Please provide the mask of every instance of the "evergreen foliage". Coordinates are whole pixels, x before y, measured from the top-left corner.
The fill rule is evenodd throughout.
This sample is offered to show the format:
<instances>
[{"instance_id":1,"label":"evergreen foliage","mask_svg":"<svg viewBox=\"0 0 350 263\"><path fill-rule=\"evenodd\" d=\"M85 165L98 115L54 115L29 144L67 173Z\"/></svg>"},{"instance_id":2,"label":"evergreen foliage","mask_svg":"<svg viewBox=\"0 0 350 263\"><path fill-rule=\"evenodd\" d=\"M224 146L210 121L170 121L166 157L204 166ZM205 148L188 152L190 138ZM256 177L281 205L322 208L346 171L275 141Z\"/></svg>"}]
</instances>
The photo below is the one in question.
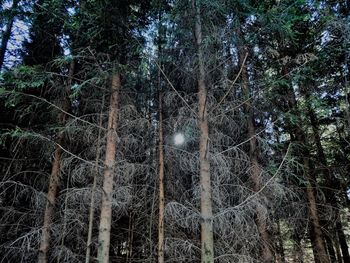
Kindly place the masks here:
<instances>
[{"instance_id":1,"label":"evergreen foliage","mask_svg":"<svg viewBox=\"0 0 350 263\"><path fill-rule=\"evenodd\" d=\"M156 0L150 1L120 0L0 0L0 52L0 253L2 262L199 262L279 263L288 262L349 263L350 145L350 1L262 1ZM208 229L213 238L213 256L203 240L208 240ZM213 212L208 218L203 207L203 195L211 197L204 200ZM111 217L106 219L103 210L107 203L111 208ZM113 174L112 187L106 187L107 174ZM114 88L116 76L121 79L117 96ZM185 142L174 142L174 136L181 134ZM114 153L111 159L109 150L112 140ZM110 241L100 237L105 230ZM204 144L206 123L208 141ZM164 220L163 231L159 220L162 216ZM107 247L107 257L100 252ZM164 199L158 194L164 188ZM165 243L159 247L158 240Z\"/></svg>"}]
</instances>

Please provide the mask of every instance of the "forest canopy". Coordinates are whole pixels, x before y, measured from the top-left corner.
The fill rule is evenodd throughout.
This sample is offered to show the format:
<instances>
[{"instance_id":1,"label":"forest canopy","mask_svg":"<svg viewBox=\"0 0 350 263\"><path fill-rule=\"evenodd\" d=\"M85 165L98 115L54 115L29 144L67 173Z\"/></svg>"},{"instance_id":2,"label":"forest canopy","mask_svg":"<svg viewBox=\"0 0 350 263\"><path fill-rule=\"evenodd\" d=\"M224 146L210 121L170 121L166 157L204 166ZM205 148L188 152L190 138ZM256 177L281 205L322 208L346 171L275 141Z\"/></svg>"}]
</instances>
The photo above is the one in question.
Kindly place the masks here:
<instances>
[{"instance_id":1,"label":"forest canopy","mask_svg":"<svg viewBox=\"0 0 350 263\"><path fill-rule=\"evenodd\" d=\"M97 262L101 263L116 262L287 263L349 263L350 232L350 1L282 0L266 1L234 0L0 0L0 262Z\"/></svg>"}]
</instances>

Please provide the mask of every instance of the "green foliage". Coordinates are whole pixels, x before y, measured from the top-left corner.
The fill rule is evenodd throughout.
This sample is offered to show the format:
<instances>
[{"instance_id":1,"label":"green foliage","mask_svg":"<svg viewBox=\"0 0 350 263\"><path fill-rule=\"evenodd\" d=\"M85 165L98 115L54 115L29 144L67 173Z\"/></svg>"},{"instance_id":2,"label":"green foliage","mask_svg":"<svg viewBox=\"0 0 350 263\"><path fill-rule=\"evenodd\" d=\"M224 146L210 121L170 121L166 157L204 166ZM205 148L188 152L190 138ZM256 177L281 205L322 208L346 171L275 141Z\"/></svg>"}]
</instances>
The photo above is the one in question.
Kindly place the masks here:
<instances>
[{"instance_id":1,"label":"green foliage","mask_svg":"<svg viewBox=\"0 0 350 263\"><path fill-rule=\"evenodd\" d=\"M35 133L28 131L26 131L18 127L14 128L16 129L8 130L6 130L0 131L0 146L5 146L6 139L7 140L17 141L19 139L24 139L31 140L39 138L43 139L42 138L41 136Z\"/></svg>"},{"instance_id":2,"label":"green foliage","mask_svg":"<svg viewBox=\"0 0 350 263\"><path fill-rule=\"evenodd\" d=\"M16 107L25 97L25 93L38 93L42 89L46 82L48 77L39 67L19 66L11 71L7 71L1 74L1 82L2 86L0 90L0 95L5 96L5 107Z\"/></svg>"},{"instance_id":3,"label":"green foliage","mask_svg":"<svg viewBox=\"0 0 350 263\"><path fill-rule=\"evenodd\" d=\"M34 89L38 89L43 86L48 76L44 73L40 67L20 66L15 68L11 71L4 72L2 76L3 83L5 87L9 87L16 91L25 92L23 91Z\"/></svg>"}]
</instances>

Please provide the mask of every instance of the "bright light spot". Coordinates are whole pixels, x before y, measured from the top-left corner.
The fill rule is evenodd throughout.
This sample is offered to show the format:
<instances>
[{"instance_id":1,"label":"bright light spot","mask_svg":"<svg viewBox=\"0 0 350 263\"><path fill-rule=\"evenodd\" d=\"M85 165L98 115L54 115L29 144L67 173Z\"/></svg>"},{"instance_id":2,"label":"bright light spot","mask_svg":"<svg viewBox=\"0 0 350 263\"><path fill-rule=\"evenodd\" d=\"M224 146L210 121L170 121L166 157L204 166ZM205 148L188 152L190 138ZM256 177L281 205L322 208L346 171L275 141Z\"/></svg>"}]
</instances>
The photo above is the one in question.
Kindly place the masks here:
<instances>
[{"instance_id":1,"label":"bright light spot","mask_svg":"<svg viewBox=\"0 0 350 263\"><path fill-rule=\"evenodd\" d=\"M185 142L185 138L183 134L179 133L174 136L174 141L175 145L180 145L184 143Z\"/></svg>"}]
</instances>

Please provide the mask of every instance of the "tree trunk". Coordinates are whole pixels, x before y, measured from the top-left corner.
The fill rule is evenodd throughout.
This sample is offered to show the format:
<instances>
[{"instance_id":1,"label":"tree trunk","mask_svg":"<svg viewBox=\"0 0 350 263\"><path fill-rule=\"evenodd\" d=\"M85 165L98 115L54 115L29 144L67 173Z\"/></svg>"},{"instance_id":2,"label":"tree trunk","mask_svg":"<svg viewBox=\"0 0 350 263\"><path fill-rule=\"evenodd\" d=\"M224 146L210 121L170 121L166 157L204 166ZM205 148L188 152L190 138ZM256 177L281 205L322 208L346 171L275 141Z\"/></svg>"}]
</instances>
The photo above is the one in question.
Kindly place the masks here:
<instances>
[{"instance_id":1,"label":"tree trunk","mask_svg":"<svg viewBox=\"0 0 350 263\"><path fill-rule=\"evenodd\" d=\"M299 118L299 122L295 124L290 124L289 129L291 133L291 137L294 137L296 141L299 146L299 153L298 154L302 156L302 160L304 167L304 176L306 183L305 191L308 202L308 209L310 221L310 237L313 249L314 258L316 263L330 263L324 241L324 236L321 227L317 207L316 195L315 191L316 187L316 182L314 173L314 169L311 169L310 158L310 152L309 152L306 134L302 128L302 123ZM288 100L290 109L295 116L300 116L298 107L294 91L292 87L288 87ZM288 75L288 71L285 66L283 70L283 75L286 76Z\"/></svg>"},{"instance_id":2,"label":"tree trunk","mask_svg":"<svg viewBox=\"0 0 350 263\"><path fill-rule=\"evenodd\" d=\"M312 173L310 168L309 157L309 153L308 155L303 157L303 162L307 181L306 192L308 202L309 210L309 216L311 224L310 225L310 237L313 247L314 257L316 263L330 263L327 252L324 242L324 237L322 232L318 214L316 197L315 190L315 184L313 179L311 175Z\"/></svg>"},{"instance_id":3,"label":"tree trunk","mask_svg":"<svg viewBox=\"0 0 350 263\"><path fill-rule=\"evenodd\" d=\"M248 74L246 65L243 65L244 58L246 53L244 48L240 48L239 52L239 56L240 64L242 64L242 90L245 97L245 110L248 118L247 119L248 136L250 145L249 153L251 165L251 178L253 185L253 190L256 194L261 188L261 177L262 171L261 167L258 162L259 152L257 148L257 143L255 123L253 109L250 102L248 99L250 95L250 90L248 84ZM272 244L270 236L267 229L266 222L266 218L264 218L263 213L260 208L257 208L256 215L256 220L255 220L262 244L261 255L263 262L273 262L273 253L271 249ZM240 31L238 34L240 35Z\"/></svg>"},{"instance_id":4,"label":"tree trunk","mask_svg":"<svg viewBox=\"0 0 350 263\"><path fill-rule=\"evenodd\" d=\"M114 170L117 141L118 108L119 95L121 83L120 74L115 72L112 77L111 91L110 106L108 119L107 142L106 146L105 165L103 187L102 203L101 208L99 231L99 237L98 258L98 262L103 263L109 263L110 233L111 229L112 209L112 198L114 179Z\"/></svg>"},{"instance_id":5,"label":"tree trunk","mask_svg":"<svg viewBox=\"0 0 350 263\"><path fill-rule=\"evenodd\" d=\"M340 216L339 217L337 220L336 226L338 238L339 238L340 247L342 252L343 260L344 263L346 262L350 262L350 257L347 243L346 236L345 236L341 221Z\"/></svg>"},{"instance_id":6,"label":"tree trunk","mask_svg":"<svg viewBox=\"0 0 350 263\"><path fill-rule=\"evenodd\" d=\"M158 263L164 263L164 207L165 203L164 190L164 163L163 140L163 126L162 121L163 123L162 108L162 93L160 93L159 96L159 211L158 234Z\"/></svg>"},{"instance_id":7,"label":"tree trunk","mask_svg":"<svg viewBox=\"0 0 350 263\"><path fill-rule=\"evenodd\" d=\"M200 179L201 201L200 207L201 211L201 263L214 263L214 248L213 225L212 201L210 172L209 153L209 139L208 116L206 103L207 97L207 89L205 81L205 74L204 61L202 47L202 33L200 9L199 4L194 0L192 0L192 6L195 13L195 36L196 40L199 70L198 83L198 100L199 104L198 113L200 133L200 142L199 146L200 160Z\"/></svg>"},{"instance_id":8,"label":"tree trunk","mask_svg":"<svg viewBox=\"0 0 350 263\"><path fill-rule=\"evenodd\" d=\"M46 263L48 259L48 253L51 235L51 226L54 214L56 199L57 194L60 183L60 168L61 158L63 151L61 147L64 142L64 133L60 132L56 143L57 145L55 150L51 173L48 190L47 197L46 210L45 208L43 227L40 245L39 249L38 260L39 263ZM70 103L68 97L72 83L73 76L75 67L74 59L70 64L69 74L68 78L68 82L65 89L64 103L63 108L64 112L59 113L59 122L62 126L66 123L66 119L67 115L63 113L68 111L70 107Z\"/></svg>"},{"instance_id":9,"label":"tree trunk","mask_svg":"<svg viewBox=\"0 0 350 263\"><path fill-rule=\"evenodd\" d=\"M13 25L16 14L16 10L18 6L19 0L14 0L11 9L11 13L9 17L8 16L8 21L6 25L5 31L3 33L1 38L0 55L0 72L2 68L4 62L5 56L7 49L8 42L11 36L12 30Z\"/></svg>"},{"instance_id":10,"label":"tree trunk","mask_svg":"<svg viewBox=\"0 0 350 263\"><path fill-rule=\"evenodd\" d=\"M335 251L331 237L330 238L329 233L324 233L325 241L327 248L328 254L331 262L337 262L336 254Z\"/></svg>"},{"instance_id":11,"label":"tree trunk","mask_svg":"<svg viewBox=\"0 0 350 263\"><path fill-rule=\"evenodd\" d=\"M341 250L339 240L339 238L336 232L334 235L334 245L336 253L337 258L337 262L340 263L344 263L343 259L342 258Z\"/></svg>"},{"instance_id":12,"label":"tree trunk","mask_svg":"<svg viewBox=\"0 0 350 263\"><path fill-rule=\"evenodd\" d=\"M331 173L328 164L321 142L321 137L319 133L319 129L317 121L316 116L309 103L307 103L308 113L312 128L315 142L317 150L317 154L319 159L322 166L322 172L324 176L326 185L327 187L325 191L326 200L329 205L330 206L334 207L334 216L336 219L335 227L338 234L339 239L345 237L341 222L341 219L339 213L339 206L335 195L333 191L340 188L339 184ZM346 238L342 239L344 240L339 240L341 247L344 262L350 262L350 258ZM335 260L335 255L334 248L332 252L333 246L328 245L330 250L329 249L331 259ZM306 93L306 101L308 102L309 97ZM332 241L328 241L329 244Z\"/></svg>"},{"instance_id":13,"label":"tree trunk","mask_svg":"<svg viewBox=\"0 0 350 263\"><path fill-rule=\"evenodd\" d=\"M101 130L103 117L104 101L104 95L102 98L101 110L100 113L99 122L99 126L97 146L96 156L95 163L95 168L93 172L94 176L93 177L93 185L91 191L91 197L89 215L89 220L88 233L86 253L85 263L89 263L90 261L91 246L93 225L95 208L94 206L95 200L95 194L97 182L97 177L99 173L99 164L100 154L101 146L100 148L101 134Z\"/></svg>"},{"instance_id":14,"label":"tree trunk","mask_svg":"<svg viewBox=\"0 0 350 263\"><path fill-rule=\"evenodd\" d=\"M44 263L48 262L48 253L51 235L51 226L53 218L55 208L57 192L60 182L60 165L62 153L62 149L58 146L57 146L54 154L54 158L52 168L50 179L48 192L47 197L47 202L44 217L43 228L41 237L41 241L39 250L38 263ZM60 133L57 144L62 146L64 138L63 133Z\"/></svg>"}]
</instances>

